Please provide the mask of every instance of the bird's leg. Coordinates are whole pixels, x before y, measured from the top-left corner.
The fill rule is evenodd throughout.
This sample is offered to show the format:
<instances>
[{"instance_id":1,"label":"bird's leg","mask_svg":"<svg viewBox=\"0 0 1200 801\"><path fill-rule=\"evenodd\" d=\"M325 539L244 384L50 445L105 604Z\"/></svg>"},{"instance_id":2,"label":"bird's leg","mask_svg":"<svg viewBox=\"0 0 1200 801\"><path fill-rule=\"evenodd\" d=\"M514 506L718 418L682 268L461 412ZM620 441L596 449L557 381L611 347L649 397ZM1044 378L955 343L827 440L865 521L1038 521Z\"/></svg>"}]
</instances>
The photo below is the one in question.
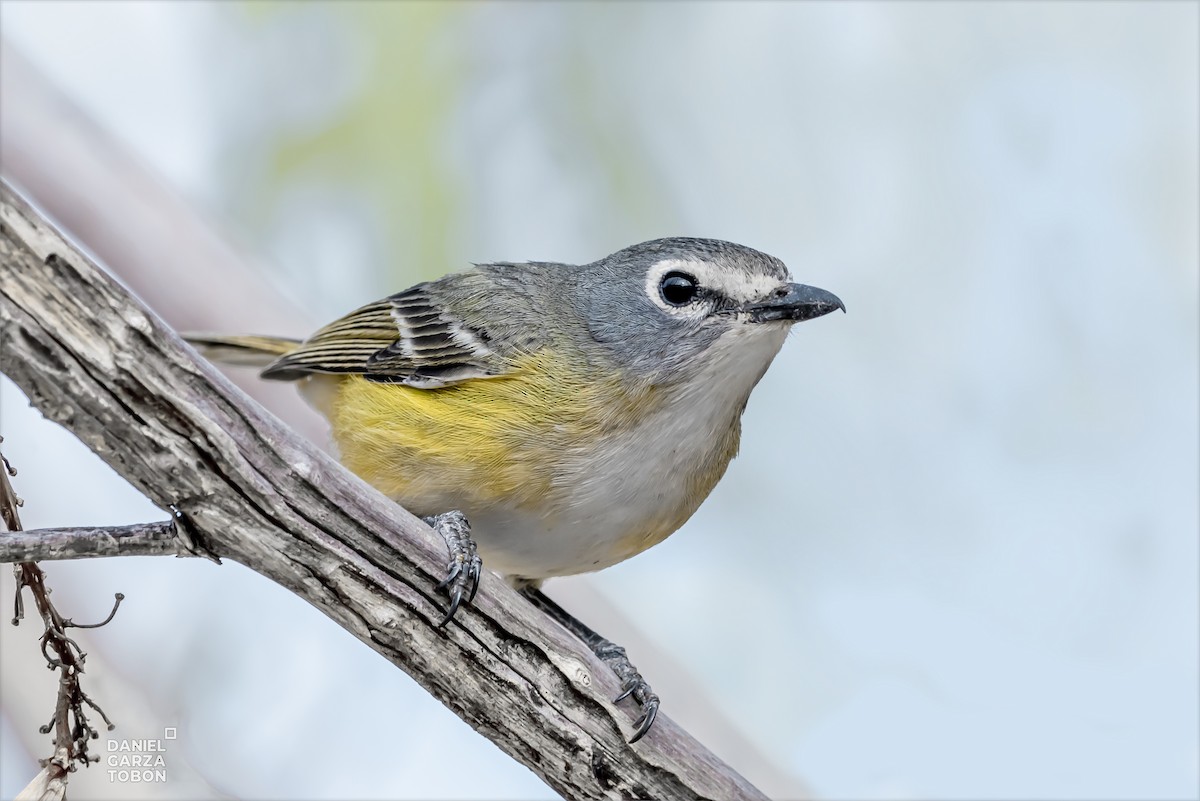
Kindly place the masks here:
<instances>
[{"instance_id":1,"label":"bird's leg","mask_svg":"<svg viewBox=\"0 0 1200 801\"><path fill-rule=\"evenodd\" d=\"M544 594L541 590L533 586L525 586L519 590L535 605L547 613L583 642L599 659L609 666L621 683L622 692L613 702L619 702L630 696L639 704L642 714L633 724L635 731L629 742L634 743L641 739L651 727L657 715L660 703L659 699L628 658L624 649L600 635L577 619Z\"/></svg>"},{"instance_id":2,"label":"bird's leg","mask_svg":"<svg viewBox=\"0 0 1200 801\"><path fill-rule=\"evenodd\" d=\"M421 519L440 534L445 542L449 553L447 575L437 586L438 590L446 590L451 599L445 615L437 626L443 627L451 620L463 601L470 603L475 596L481 577L482 563L470 534L470 526L465 516L460 511L453 511Z\"/></svg>"}]
</instances>

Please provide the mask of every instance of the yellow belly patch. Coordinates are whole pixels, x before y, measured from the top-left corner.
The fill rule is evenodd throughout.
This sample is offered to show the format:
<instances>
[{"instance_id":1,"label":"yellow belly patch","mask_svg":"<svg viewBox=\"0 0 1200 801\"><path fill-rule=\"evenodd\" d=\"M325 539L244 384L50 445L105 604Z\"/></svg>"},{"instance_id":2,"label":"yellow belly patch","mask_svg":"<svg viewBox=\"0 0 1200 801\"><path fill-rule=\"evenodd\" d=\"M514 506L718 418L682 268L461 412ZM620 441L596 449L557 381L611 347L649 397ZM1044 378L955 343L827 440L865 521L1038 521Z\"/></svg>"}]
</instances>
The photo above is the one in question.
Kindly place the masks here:
<instances>
[{"instance_id":1,"label":"yellow belly patch","mask_svg":"<svg viewBox=\"0 0 1200 801\"><path fill-rule=\"evenodd\" d=\"M629 389L615 375L610 379L587 377L542 350L519 359L505 375L430 389L372 382L356 375L341 377L330 409L333 434L345 466L419 515L444 511L451 502L469 499L481 504L503 501L516 507L551 505L556 491L554 467L564 450L581 448L610 431L632 425L656 400L653 388Z\"/></svg>"}]
</instances>

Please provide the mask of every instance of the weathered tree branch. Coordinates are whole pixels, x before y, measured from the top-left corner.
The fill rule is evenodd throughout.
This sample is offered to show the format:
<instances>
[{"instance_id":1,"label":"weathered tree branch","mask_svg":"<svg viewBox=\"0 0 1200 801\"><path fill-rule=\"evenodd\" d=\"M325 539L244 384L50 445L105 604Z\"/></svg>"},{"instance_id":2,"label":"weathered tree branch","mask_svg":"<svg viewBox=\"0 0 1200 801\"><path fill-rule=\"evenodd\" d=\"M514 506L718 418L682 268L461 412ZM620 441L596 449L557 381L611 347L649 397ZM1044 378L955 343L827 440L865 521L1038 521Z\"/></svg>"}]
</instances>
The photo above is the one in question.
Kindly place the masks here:
<instances>
[{"instance_id":1,"label":"weathered tree branch","mask_svg":"<svg viewBox=\"0 0 1200 801\"><path fill-rule=\"evenodd\" d=\"M635 710L612 704L619 690L606 668L550 620L489 573L474 603L444 629L436 628L443 602L433 589L445 570L443 544L430 529L289 431L197 357L159 319L77 251L6 186L0 199L0 369L18 384L43 414L68 428L156 504L182 509L206 548L240 562L297 593L411 675L449 708L568 798L763 798L759 792L663 715L643 742L631 747L624 738Z\"/></svg>"}]
</instances>

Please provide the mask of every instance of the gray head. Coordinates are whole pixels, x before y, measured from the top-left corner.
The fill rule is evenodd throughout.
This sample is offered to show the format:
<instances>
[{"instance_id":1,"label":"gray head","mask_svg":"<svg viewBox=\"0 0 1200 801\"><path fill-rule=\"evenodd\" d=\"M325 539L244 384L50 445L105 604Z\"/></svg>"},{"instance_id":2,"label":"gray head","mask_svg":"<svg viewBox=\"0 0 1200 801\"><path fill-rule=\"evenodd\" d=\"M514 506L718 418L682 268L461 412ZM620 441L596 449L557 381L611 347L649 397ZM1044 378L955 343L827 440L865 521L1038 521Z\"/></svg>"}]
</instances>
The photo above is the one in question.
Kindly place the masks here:
<instances>
[{"instance_id":1,"label":"gray head","mask_svg":"<svg viewBox=\"0 0 1200 801\"><path fill-rule=\"evenodd\" d=\"M718 240L690 238L666 238L634 245L579 269L577 282L570 291L577 309L588 322L590 337L610 351L617 361L640 373L691 379L697 371L713 368L714 362L740 359L761 362L752 366L759 377L779 349L791 324L845 308L838 298L823 290L792 283L788 270L780 260L747 247Z\"/></svg>"}]
</instances>

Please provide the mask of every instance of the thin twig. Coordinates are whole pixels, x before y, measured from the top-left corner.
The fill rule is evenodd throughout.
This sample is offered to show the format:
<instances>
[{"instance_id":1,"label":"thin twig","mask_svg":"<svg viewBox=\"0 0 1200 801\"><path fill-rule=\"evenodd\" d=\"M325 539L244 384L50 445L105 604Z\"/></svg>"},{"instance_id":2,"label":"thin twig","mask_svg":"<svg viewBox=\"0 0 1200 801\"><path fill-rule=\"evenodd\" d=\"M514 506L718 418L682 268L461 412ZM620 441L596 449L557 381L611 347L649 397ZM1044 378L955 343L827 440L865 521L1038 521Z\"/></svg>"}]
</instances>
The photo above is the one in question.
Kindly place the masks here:
<instances>
[{"instance_id":1,"label":"thin twig","mask_svg":"<svg viewBox=\"0 0 1200 801\"><path fill-rule=\"evenodd\" d=\"M86 629L99 628L105 626L113 619L125 597L123 593L118 592L114 594L114 605L106 618L98 623L90 624L79 624L70 619L64 619L64 626Z\"/></svg>"},{"instance_id":2,"label":"thin twig","mask_svg":"<svg viewBox=\"0 0 1200 801\"><path fill-rule=\"evenodd\" d=\"M111 730L114 726L102 709L81 689L80 676L84 671L86 653L64 632L68 627L93 628L107 624L114 616L124 596L117 592L114 607L106 619L99 624L79 625L62 616L52 603L44 572L32 561L21 561L13 566L17 581L14 626L23 618L22 591L28 587L45 627L39 645L49 668L60 670L59 685L54 714L50 724L40 729L42 733L54 732L54 753L41 762L45 774L37 779L45 798L62 798L70 771L78 764L88 765L100 758L88 752L89 741L99 738L99 733L92 727L84 710L84 704L96 711ZM0 536L0 549L28 535L22 528L17 509L21 504L9 480L16 472L1 452L4 470L0 470L0 515L5 531Z\"/></svg>"}]
</instances>

